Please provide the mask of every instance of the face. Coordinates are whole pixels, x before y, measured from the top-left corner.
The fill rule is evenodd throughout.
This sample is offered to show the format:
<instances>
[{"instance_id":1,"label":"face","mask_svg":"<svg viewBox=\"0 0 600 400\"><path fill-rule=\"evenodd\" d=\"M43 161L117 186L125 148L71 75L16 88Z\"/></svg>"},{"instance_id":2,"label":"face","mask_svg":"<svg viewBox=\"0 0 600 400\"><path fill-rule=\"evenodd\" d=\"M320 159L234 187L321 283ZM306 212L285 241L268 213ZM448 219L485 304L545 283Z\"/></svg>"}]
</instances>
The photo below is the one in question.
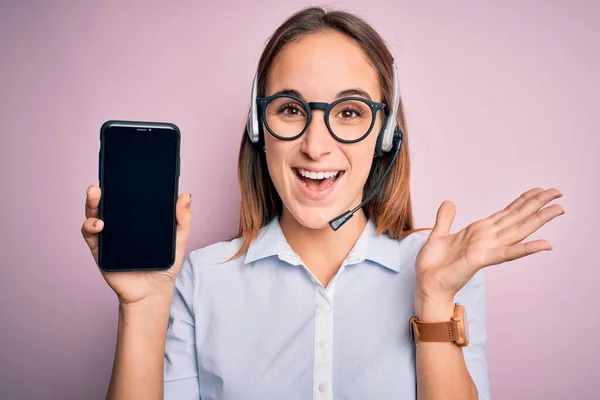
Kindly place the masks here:
<instances>
[{"instance_id":1,"label":"face","mask_svg":"<svg viewBox=\"0 0 600 400\"><path fill-rule=\"evenodd\" d=\"M321 229L327 227L329 221L344 212L353 208L362 201L363 187L368 177L374 156L376 140L382 125L382 111L377 112L375 124L369 135L362 141L355 143L341 143L330 134L324 119L325 111L312 109L312 121L300 138L290 141L279 140L264 130L267 165L272 181L284 204L284 218L291 217L306 228ZM355 96L378 102L382 101L377 71L370 63L365 53L352 39L341 33L330 31L306 35L295 42L287 45L275 59L268 73L266 85L266 96L292 89L299 97L307 102L333 102L340 97ZM347 118L353 116L353 109L331 112L330 121L340 115Z\"/></svg>"}]
</instances>

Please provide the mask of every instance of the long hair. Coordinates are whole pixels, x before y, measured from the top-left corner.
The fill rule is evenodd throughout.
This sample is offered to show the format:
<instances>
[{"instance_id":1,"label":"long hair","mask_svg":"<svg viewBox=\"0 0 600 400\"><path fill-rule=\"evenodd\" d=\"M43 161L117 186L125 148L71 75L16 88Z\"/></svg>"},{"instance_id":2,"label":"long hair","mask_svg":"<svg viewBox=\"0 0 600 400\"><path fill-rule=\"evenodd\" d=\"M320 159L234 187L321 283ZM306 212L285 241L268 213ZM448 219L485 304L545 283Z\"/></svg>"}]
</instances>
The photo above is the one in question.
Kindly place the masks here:
<instances>
[{"instance_id":1,"label":"long hair","mask_svg":"<svg viewBox=\"0 0 600 400\"><path fill-rule=\"evenodd\" d=\"M383 101L390 106L393 102L393 58L381 36L363 19L355 15L342 11L328 11L319 7L309 7L294 14L281 24L269 39L259 61L257 76L258 82L257 92L259 97L264 96L268 69L284 46L307 34L330 30L344 33L360 46L378 72ZM268 173L265 154L252 143L244 129L238 160L238 180L241 192L241 212L239 236L242 238L240 247L233 259L245 253L262 228L281 213L282 202ZM410 194L410 167L408 137L403 109L402 101L399 102L397 116L397 124L404 134L402 146L399 156L378 193L367 203L363 209L367 216L373 220L378 234L385 234L394 239L402 238L414 231L414 224ZM391 161L392 155L387 154L382 157L375 158L363 191L363 197L370 193Z\"/></svg>"}]
</instances>

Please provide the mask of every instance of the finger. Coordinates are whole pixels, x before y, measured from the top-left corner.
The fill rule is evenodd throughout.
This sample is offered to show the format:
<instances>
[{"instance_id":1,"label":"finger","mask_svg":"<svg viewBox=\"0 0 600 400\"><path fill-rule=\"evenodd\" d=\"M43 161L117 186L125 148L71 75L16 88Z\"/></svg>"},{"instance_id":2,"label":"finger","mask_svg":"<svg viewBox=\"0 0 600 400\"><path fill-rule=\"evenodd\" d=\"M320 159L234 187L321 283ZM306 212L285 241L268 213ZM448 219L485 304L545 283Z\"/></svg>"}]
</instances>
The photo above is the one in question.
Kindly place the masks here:
<instances>
[{"instance_id":1,"label":"finger","mask_svg":"<svg viewBox=\"0 0 600 400\"><path fill-rule=\"evenodd\" d=\"M101 190L99 186L95 185L92 185L88 187L86 194L86 205L85 212L86 218L98 218L99 214L99 205L101 194Z\"/></svg>"},{"instance_id":2,"label":"finger","mask_svg":"<svg viewBox=\"0 0 600 400\"><path fill-rule=\"evenodd\" d=\"M444 201L439 208L437 213L436 220L435 224L432 231L430 235L431 237L442 236L448 235L455 217L455 205L450 201Z\"/></svg>"},{"instance_id":3,"label":"finger","mask_svg":"<svg viewBox=\"0 0 600 400\"><path fill-rule=\"evenodd\" d=\"M104 225L103 221L95 218L88 218L83 224L81 230L82 235L88 246L94 255L97 251L98 245L98 233L102 230Z\"/></svg>"},{"instance_id":4,"label":"finger","mask_svg":"<svg viewBox=\"0 0 600 400\"><path fill-rule=\"evenodd\" d=\"M545 224L559 216L565 213L563 206L556 204L544 208L526 218L525 220L518 224L509 226L497 233L501 243L510 244L518 243L538 230Z\"/></svg>"},{"instance_id":5,"label":"finger","mask_svg":"<svg viewBox=\"0 0 600 400\"><path fill-rule=\"evenodd\" d=\"M517 208L513 210L498 220L495 224L498 230L502 230L512 225L514 225L522 221L529 216L538 211L549 202L561 197L563 195L556 189L549 189L538 193L528 199Z\"/></svg>"},{"instance_id":6,"label":"finger","mask_svg":"<svg viewBox=\"0 0 600 400\"><path fill-rule=\"evenodd\" d=\"M520 207L529 199L535 196L544 191L542 188L535 188L527 191L522 194L505 208L491 215L488 219L492 222L496 222L503 217L512 211L516 210Z\"/></svg>"},{"instance_id":7,"label":"finger","mask_svg":"<svg viewBox=\"0 0 600 400\"><path fill-rule=\"evenodd\" d=\"M192 197L190 193L179 195L176 205L177 233L176 245L177 253L177 257L176 264L180 264L183 258L193 219L193 215L191 205Z\"/></svg>"},{"instance_id":8,"label":"finger","mask_svg":"<svg viewBox=\"0 0 600 400\"><path fill-rule=\"evenodd\" d=\"M535 240L528 242L520 243L509 246L496 248L492 249L489 254L489 260L484 265L497 265L502 263L511 261L543 251L548 251L552 250L551 244L545 240Z\"/></svg>"}]
</instances>

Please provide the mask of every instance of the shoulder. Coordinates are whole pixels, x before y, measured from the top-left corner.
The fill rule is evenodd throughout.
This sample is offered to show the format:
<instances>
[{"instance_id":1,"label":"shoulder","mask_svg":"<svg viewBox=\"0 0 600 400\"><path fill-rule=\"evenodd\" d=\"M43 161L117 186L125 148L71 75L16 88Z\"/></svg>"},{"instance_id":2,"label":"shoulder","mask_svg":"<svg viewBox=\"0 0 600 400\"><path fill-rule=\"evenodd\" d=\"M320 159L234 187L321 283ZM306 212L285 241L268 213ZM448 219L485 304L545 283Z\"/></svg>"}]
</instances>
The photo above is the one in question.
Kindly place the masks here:
<instances>
[{"instance_id":1,"label":"shoulder","mask_svg":"<svg viewBox=\"0 0 600 400\"><path fill-rule=\"evenodd\" d=\"M242 260L243 262L244 255L238 258L234 259L233 258L239 249L241 244L241 238L237 238L232 240L216 242L201 248L196 249L190 252L188 258L190 263L193 267L200 268L204 266L228 264L237 260Z\"/></svg>"},{"instance_id":2,"label":"shoulder","mask_svg":"<svg viewBox=\"0 0 600 400\"><path fill-rule=\"evenodd\" d=\"M401 258L410 259L414 261L424 245L428 239L429 235L429 231L415 231L402 238L395 240L396 246L400 254Z\"/></svg>"},{"instance_id":3,"label":"shoulder","mask_svg":"<svg viewBox=\"0 0 600 400\"><path fill-rule=\"evenodd\" d=\"M396 249L397 257L399 254L399 259L402 264L406 264L414 269L414 265L418 255L424 245L428 239L429 233L426 231L418 231L411 233L405 237L395 241L397 250Z\"/></svg>"},{"instance_id":4,"label":"shoulder","mask_svg":"<svg viewBox=\"0 0 600 400\"><path fill-rule=\"evenodd\" d=\"M198 248L190 251L184 261L177 280L180 285L186 282L192 282L196 285L201 281L200 276L204 276L212 271L218 271L221 273L231 270L244 263L245 253L238 257L234 258L240 247L241 243L241 239L238 238L227 241L222 241L213 243L204 247Z\"/></svg>"},{"instance_id":5,"label":"shoulder","mask_svg":"<svg viewBox=\"0 0 600 400\"><path fill-rule=\"evenodd\" d=\"M414 267L417 256L428 237L427 232L413 232L400 238L393 238L385 234L375 234L374 228L371 228L371 234L366 253L366 258L396 271L404 270L414 274Z\"/></svg>"},{"instance_id":6,"label":"shoulder","mask_svg":"<svg viewBox=\"0 0 600 400\"><path fill-rule=\"evenodd\" d=\"M386 235L386 240L390 241L396 249L405 255L416 255L421 249L427 240L429 236L429 231L424 230L422 231L414 231L407 234L397 239L393 239Z\"/></svg>"},{"instance_id":7,"label":"shoulder","mask_svg":"<svg viewBox=\"0 0 600 400\"><path fill-rule=\"evenodd\" d=\"M406 246L420 251L421 248L425 243L428 239L429 235L429 231L425 230L421 231L415 231L411 233L402 239L399 240L399 244L402 246Z\"/></svg>"}]
</instances>

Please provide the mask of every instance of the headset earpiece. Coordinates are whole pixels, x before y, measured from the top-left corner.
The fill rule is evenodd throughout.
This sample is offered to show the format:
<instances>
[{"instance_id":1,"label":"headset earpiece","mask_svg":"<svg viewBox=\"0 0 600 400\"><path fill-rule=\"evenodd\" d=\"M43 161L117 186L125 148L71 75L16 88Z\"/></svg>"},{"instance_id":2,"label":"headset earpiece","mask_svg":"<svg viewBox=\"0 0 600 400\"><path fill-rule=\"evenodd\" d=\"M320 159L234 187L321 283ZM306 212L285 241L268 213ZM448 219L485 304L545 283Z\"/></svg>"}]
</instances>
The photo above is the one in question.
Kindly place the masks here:
<instances>
[{"instance_id":1,"label":"headset earpiece","mask_svg":"<svg viewBox=\"0 0 600 400\"><path fill-rule=\"evenodd\" d=\"M258 72L254 78L251 93L250 111L249 112L247 124L247 133L249 137L251 142L255 145L260 145L260 131L258 115L257 95L258 77Z\"/></svg>"},{"instance_id":2,"label":"headset earpiece","mask_svg":"<svg viewBox=\"0 0 600 400\"><path fill-rule=\"evenodd\" d=\"M398 73L395 63L393 63L393 98L392 103L390 106L390 110L386 118L385 125L380 134L377 140L376 151L377 156L381 157L385 153L390 152L394 147L394 136L397 129L397 124L396 120L398 107L400 102L400 95Z\"/></svg>"}]
</instances>

